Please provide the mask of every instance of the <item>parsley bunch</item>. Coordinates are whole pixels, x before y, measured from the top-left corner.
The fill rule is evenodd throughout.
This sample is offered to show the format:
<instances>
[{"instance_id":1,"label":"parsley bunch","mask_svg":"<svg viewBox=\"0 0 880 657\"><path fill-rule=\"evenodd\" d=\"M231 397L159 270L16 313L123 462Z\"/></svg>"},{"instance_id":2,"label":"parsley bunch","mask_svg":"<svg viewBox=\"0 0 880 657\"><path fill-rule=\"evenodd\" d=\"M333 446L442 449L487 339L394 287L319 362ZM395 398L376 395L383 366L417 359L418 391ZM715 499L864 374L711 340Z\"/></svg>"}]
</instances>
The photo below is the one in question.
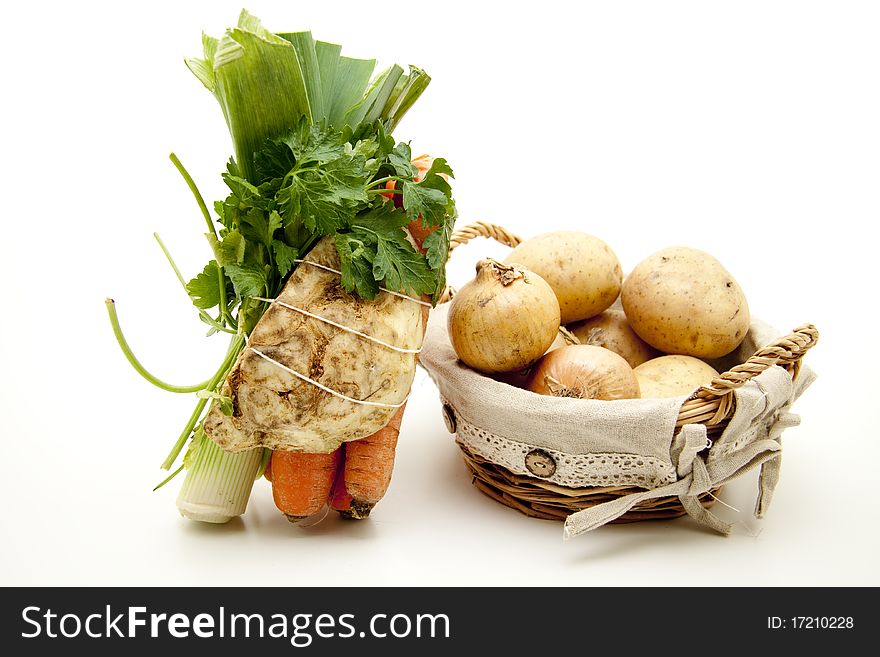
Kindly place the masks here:
<instances>
[{"instance_id":1,"label":"parsley bunch","mask_svg":"<svg viewBox=\"0 0 880 657\"><path fill-rule=\"evenodd\" d=\"M252 297L276 297L294 266L321 237L332 235L340 256L343 287L366 299L373 299L381 286L413 295L439 295L445 285L444 268L455 211L450 186L441 174L454 175L444 159L438 158L418 183L408 143L395 143L380 123L362 128L356 136L349 126L341 131L302 120L288 135L268 141L254 156L255 181L245 180L234 160L230 160L223 178L231 193L213 205L221 227L218 234L207 234L215 256L186 287L195 306L205 311L226 303L219 316L237 316L248 334L265 307ZM407 238L405 225L416 220L435 229L425 240L426 255L416 250ZM396 181L393 191L386 188L387 181ZM386 196L399 194L398 204Z\"/></svg>"}]
</instances>

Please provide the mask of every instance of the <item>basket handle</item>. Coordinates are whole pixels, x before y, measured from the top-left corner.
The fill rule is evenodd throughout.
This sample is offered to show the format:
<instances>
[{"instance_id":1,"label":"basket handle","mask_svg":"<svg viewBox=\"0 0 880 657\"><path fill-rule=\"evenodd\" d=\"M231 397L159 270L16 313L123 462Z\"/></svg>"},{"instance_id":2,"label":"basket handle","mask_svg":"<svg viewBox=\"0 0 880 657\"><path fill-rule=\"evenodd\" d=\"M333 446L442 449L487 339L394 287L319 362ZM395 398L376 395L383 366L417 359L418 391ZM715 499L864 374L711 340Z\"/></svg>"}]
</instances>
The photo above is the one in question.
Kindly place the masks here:
<instances>
[{"instance_id":1,"label":"basket handle","mask_svg":"<svg viewBox=\"0 0 880 657\"><path fill-rule=\"evenodd\" d=\"M450 257L453 250L477 237L482 237L491 238L506 246L514 248L522 242L522 238L500 226L487 222L478 221L463 227L454 231L451 236L449 250Z\"/></svg>"},{"instance_id":2,"label":"basket handle","mask_svg":"<svg viewBox=\"0 0 880 657\"><path fill-rule=\"evenodd\" d=\"M490 238L506 246L514 248L522 242L522 238L500 226L487 222L479 221L455 230L450 237L449 252L448 260L455 249L477 237L483 237ZM451 286L447 286L441 296L438 303L444 303L449 301L456 292Z\"/></svg>"},{"instance_id":3,"label":"basket handle","mask_svg":"<svg viewBox=\"0 0 880 657\"><path fill-rule=\"evenodd\" d=\"M803 355L818 342L819 332L813 324L805 324L786 336L759 350L742 364L735 366L712 380L709 384L698 389L681 407L677 427L684 424L701 422L710 426L718 424L728 417L732 411L733 401L732 392L772 366L777 365L784 367L796 378Z\"/></svg>"}]
</instances>

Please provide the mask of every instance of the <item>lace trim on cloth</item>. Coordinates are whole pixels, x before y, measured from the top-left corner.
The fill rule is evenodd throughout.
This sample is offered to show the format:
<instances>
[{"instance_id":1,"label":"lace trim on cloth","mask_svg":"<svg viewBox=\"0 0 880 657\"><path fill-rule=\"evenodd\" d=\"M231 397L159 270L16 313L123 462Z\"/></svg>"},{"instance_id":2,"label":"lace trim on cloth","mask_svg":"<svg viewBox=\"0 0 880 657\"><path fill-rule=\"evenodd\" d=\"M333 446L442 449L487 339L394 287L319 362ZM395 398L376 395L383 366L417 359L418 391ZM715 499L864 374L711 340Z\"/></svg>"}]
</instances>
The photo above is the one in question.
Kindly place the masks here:
<instances>
[{"instance_id":1,"label":"lace trim on cloth","mask_svg":"<svg viewBox=\"0 0 880 657\"><path fill-rule=\"evenodd\" d=\"M571 454L543 447L539 448L493 434L469 423L456 413L455 423L458 439L478 455L519 475L535 477L536 475L526 467L526 457L537 450L550 456L555 463L555 470L550 476L538 477L543 480L571 488L587 487L634 486L650 489L675 482L677 478L673 465L654 457L622 453L605 453Z\"/></svg>"}]
</instances>

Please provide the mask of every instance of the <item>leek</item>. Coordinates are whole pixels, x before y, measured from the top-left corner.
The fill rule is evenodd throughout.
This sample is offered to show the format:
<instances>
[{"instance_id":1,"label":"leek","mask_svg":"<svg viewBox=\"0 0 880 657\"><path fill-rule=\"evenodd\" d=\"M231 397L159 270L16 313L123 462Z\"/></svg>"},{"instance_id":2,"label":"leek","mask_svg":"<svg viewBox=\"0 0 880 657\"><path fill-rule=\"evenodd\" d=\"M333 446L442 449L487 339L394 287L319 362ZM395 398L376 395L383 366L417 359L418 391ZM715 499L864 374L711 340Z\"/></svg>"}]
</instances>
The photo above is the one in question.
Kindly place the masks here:
<instances>
[{"instance_id":1,"label":"leek","mask_svg":"<svg viewBox=\"0 0 880 657\"><path fill-rule=\"evenodd\" d=\"M187 475L178 495L177 504L180 514L189 519L212 523L223 523L245 512L252 486L263 462L264 449L258 448L236 453L227 453L199 431L193 443L187 464L188 468Z\"/></svg>"},{"instance_id":2,"label":"leek","mask_svg":"<svg viewBox=\"0 0 880 657\"><path fill-rule=\"evenodd\" d=\"M264 28L258 19L243 10L236 27L228 30L221 38L202 36L202 57L184 60L189 70L218 100L231 136L234 155L229 172L254 186L259 185L255 156L270 140L285 136L304 121L342 130L390 133L428 84L431 78L413 66L408 74L396 64L373 78L376 61L341 56L341 46L314 40L309 31L273 34ZM117 340L131 365L152 383L172 392L198 392L198 402L162 466L171 469L187 441L191 441L182 465L187 471L176 505L185 517L206 522L223 522L244 513L253 483L266 466L269 451L259 448L236 453L225 452L206 435L200 422L209 403L231 413L231 401L219 393L244 346L248 335L267 306L253 299L254 294L238 294L228 299L226 272L237 263L225 265L220 255L185 287L199 311L200 319L211 327L211 332L233 333L232 342L220 366L209 380L192 386L174 386L156 378L140 365L122 336L111 301L107 307ZM209 227L209 239L215 247L218 241L217 226L193 181L177 158L171 158L192 192ZM298 235L285 246L302 257L316 238ZM266 278L265 290L271 297L281 289L285 280ZM159 242L179 280L184 281L163 243ZM216 318L206 312L216 305L220 311ZM211 281L216 294L210 295L204 289ZM271 253L259 251L270 265ZM164 485L176 472L156 487Z\"/></svg>"}]
</instances>

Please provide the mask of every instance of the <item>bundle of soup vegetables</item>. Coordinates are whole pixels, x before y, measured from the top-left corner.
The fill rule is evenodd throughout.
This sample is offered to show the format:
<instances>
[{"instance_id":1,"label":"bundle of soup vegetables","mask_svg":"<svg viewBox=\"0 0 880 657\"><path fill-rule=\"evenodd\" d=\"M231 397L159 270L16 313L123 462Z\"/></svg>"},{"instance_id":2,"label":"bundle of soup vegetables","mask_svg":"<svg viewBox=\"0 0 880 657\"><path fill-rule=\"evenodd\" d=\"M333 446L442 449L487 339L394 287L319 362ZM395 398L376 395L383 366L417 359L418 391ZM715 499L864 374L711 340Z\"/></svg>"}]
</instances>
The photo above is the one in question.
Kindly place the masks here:
<instances>
[{"instance_id":1,"label":"bundle of soup vegetables","mask_svg":"<svg viewBox=\"0 0 880 657\"><path fill-rule=\"evenodd\" d=\"M222 523L244 512L255 479L263 473L272 481L275 503L292 522L308 517L328 506L348 517L365 518L387 489L402 415L413 378L427 312L445 287L444 268L456 210L448 181L452 172L443 158L412 157L408 143L395 142L391 133L431 81L422 69L393 66L373 77L375 61L342 57L340 46L314 40L309 32L271 33L254 17L243 11L238 24L219 39L203 36L204 58L187 60L189 68L219 102L233 140L234 154L222 175L230 195L214 204L212 216L188 173L174 155L170 156L193 192L208 225L207 238L214 256L197 276L186 283L163 243L159 243L210 333L230 335L228 353L208 381L192 386L173 386L154 377L136 360L122 334L112 299L106 302L116 337L130 363L149 381L171 392L196 394L197 404L162 467L171 470L189 443L177 472L187 470L177 503L184 517Z\"/></svg>"}]
</instances>

